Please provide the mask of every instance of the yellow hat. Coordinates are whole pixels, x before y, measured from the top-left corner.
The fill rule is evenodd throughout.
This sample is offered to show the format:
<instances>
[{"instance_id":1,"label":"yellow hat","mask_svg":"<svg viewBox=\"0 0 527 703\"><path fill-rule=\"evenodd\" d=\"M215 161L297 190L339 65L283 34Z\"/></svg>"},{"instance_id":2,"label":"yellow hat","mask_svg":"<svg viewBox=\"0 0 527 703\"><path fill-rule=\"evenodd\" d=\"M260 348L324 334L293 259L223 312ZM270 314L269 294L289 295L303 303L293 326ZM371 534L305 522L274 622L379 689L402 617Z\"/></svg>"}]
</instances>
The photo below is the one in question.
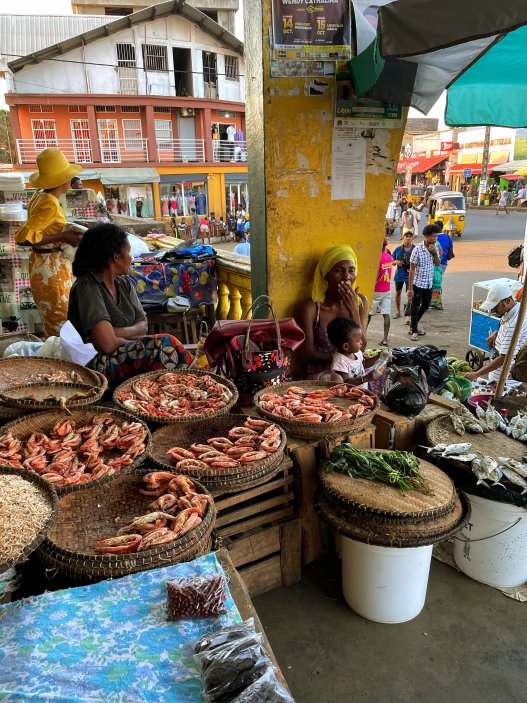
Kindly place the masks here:
<instances>
[{"instance_id":1,"label":"yellow hat","mask_svg":"<svg viewBox=\"0 0 527 703\"><path fill-rule=\"evenodd\" d=\"M83 167L79 165L69 163L64 155L59 149L53 148L47 148L38 155L36 159L38 171L29 176L29 181L32 186L43 189L52 189L64 184L70 180L74 176L82 172Z\"/></svg>"}]
</instances>

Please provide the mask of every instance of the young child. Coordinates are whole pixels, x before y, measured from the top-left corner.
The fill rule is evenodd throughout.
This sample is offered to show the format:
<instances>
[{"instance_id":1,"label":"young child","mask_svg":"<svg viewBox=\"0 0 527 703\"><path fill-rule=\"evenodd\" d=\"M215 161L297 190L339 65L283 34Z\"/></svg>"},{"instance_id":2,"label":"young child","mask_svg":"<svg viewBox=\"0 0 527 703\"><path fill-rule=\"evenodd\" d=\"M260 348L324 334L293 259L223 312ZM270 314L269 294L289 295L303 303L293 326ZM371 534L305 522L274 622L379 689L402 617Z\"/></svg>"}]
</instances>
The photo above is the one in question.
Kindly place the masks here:
<instances>
[{"instance_id":1,"label":"young child","mask_svg":"<svg viewBox=\"0 0 527 703\"><path fill-rule=\"evenodd\" d=\"M341 377L343 382L367 388L367 377L374 379L374 374L365 370L376 361L377 357L365 359L361 350L362 334L361 327L353 320L349 318L337 317L328 324L327 329L328 338L333 346L337 348L332 360L331 371Z\"/></svg>"}]
</instances>

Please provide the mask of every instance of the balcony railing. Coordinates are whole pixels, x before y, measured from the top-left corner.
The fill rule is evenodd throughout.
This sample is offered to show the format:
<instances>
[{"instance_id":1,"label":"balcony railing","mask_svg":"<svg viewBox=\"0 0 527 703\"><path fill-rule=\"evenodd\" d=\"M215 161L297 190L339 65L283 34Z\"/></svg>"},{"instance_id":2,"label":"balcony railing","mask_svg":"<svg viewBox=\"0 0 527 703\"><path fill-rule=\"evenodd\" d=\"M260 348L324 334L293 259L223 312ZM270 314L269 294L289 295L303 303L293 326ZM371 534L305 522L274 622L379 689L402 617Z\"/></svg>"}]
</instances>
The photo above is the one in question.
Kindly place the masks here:
<instances>
[{"instance_id":1,"label":"balcony railing","mask_svg":"<svg viewBox=\"0 0 527 703\"><path fill-rule=\"evenodd\" d=\"M251 262L245 257L239 256L233 253L226 256L221 255L216 257L218 288L218 304L216 310L216 320L228 319L235 320L240 319L248 310L252 303L251 280Z\"/></svg>"},{"instance_id":2,"label":"balcony railing","mask_svg":"<svg viewBox=\"0 0 527 703\"><path fill-rule=\"evenodd\" d=\"M228 162L247 161L246 142L242 141L214 140L212 140L213 162Z\"/></svg>"},{"instance_id":3,"label":"balcony railing","mask_svg":"<svg viewBox=\"0 0 527 703\"><path fill-rule=\"evenodd\" d=\"M34 164L39 153L49 147L59 148L65 155L68 160L78 163L115 163L138 162L149 162L147 139L109 139L105 138L97 140L100 153L100 159L95 159L92 139L63 140L45 139L21 139L17 140L18 163L25 164Z\"/></svg>"},{"instance_id":4,"label":"balcony railing","mask_svg":"<svg viewBox=\"0 0 527 703\"><path fill-rule=\"evenodd\" d=\"M158 155L160 162L180 162L184 163L199 162L205 162L205 145L204 140L180 139L176 139L170 140L164 139L157 142Z\"/></svg>"}]
</instances>

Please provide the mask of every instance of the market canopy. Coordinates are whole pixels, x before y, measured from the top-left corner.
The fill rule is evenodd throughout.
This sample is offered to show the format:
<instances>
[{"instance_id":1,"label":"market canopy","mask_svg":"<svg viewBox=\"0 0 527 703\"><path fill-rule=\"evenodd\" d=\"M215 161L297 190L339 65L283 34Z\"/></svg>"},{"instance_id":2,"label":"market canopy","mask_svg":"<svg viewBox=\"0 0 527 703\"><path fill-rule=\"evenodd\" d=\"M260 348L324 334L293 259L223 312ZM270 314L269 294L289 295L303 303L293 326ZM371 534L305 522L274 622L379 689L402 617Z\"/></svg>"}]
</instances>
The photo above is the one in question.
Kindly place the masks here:
<instances>
[{"instance_id":1,"label":"market canopy","mask_svg":"<svg viewBox=\"0 0 527 703\"><path fill-rule=\"evenodd\" d=\"M445 89L449 90L446 121L453 126L479 125L484 124L520 127L527 126L527 58L525 48L527 44L527 2L523 0L511 0L505 4L490 0L441 0L398 0L378 9L379 20L376 40L382 68L377 81L366 93L367 97L401 105L410 105L425 113L429 111ZM354 0L356 15L359 1Z\"/></svg>"},{"instance_id":2,"label":"market canopy","mask_svg":"<svg viewBox=\"0 0 527 703\"><path fill-rule=\"evenodd\" d=\"M160 178L159 173L153 168L102 168L97 170L100 176L101 183L107 185L143 184L150 183L159 182Z\"/></svg>"},{"instance_id":3,"label":"market canopy","mask_svg":"<svg viewBox=\"0 0 527 703\"><path fill-rule=\"evenodd\" d=\"M397 167L397 173L405 173L410 166L412 173L424 173L446 159L449 155L447 154L437 156L418 158L400 160Z\"/></svg>"}]
</instances>

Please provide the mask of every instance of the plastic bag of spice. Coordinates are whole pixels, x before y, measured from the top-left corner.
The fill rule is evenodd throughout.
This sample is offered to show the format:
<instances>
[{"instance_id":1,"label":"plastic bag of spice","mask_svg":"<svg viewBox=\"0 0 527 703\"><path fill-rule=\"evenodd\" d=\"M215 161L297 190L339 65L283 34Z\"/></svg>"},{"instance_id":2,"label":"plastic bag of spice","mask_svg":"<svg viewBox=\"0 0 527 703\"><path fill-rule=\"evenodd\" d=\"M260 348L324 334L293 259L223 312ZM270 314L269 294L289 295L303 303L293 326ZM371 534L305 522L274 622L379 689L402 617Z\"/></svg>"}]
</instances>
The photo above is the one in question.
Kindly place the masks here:
<instances>
[{"instance_id":1,"label":"plastic bag of spice","mask_svg":"<svg viewBox=\"0 0 527 703\"><path fill-rule=\"evenodd\" d=\"M173 620L217 616L228 612L225 605L226 595L226 583L224 574L213 574L204 576L177 579L167 582L168 599L167 606L167 620Z\"/></svg>"},{"instance_id":2,"label":"plastic bag of spice","mask_svg":"<svg viewBox=\"0 0 527 703\"><path fill-rule=\"evenodd\" d=\"M253 618L250 618L243 622L235 624L212 633L205 636L195 644L195 653L198 654L207 650L213 650L226 644L246 637L252 635L256 635ZM258 635L260 641L262 641L261 635Z\"/></svg>"},{"instance_id":3,"label":"plastic bag of spice","mask_svg":"<svg viewBox=\"0 0 527 703\"><path fill-rule=\"evenodd\" d=\"M232 703L295 703L292 697L279 681L273 668L268 668L263 675L244 690L239 695L232 699Z\"/></svg>"},{"instance_id":4,"label":"plastic bag of spice","mask_svg":"<svg viewBox=\"0 0 527 703\"><path fill-rule=\"evenodd\" d=\"M262 676L272 664L261 642L262 637L255 632L247 636L195 655L195 659L201 670L202 687L205 700L209 703L227 703L251 684Z\"/></svg>"}]
</instances>

